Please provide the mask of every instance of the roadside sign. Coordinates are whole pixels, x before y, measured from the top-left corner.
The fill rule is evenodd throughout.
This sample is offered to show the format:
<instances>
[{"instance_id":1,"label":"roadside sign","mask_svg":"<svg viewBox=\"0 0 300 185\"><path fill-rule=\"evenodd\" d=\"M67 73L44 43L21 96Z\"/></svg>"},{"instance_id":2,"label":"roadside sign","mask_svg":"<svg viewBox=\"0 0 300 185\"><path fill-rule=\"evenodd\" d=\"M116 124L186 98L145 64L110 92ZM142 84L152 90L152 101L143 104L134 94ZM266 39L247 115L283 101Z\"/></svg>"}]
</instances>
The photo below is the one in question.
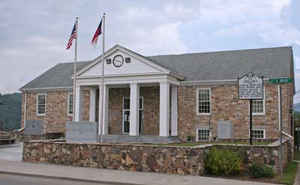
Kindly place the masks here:
<instances>
[{"instance_id":1,"label":"roadside sign","mask_svg":"<svg viewBox=\"0 0 300 185\"><path fill-rule=\"evenodd\" d=\"M263 99L264 95L263 90L263 78L258 76L253 73L249 73L245 75L238 79L238 80L239 89L238 87L239 92L239 98L242 99L249 99L247 100L256 99Z\"/></svg>"},{"instance_id":2,"label":"roadside sign","mask_svg":"<svg viewBox=\"0 0 300 185\"><path fill-rule=\"evenodd\" d=\"M278 84L291 83L292 81L292 79L290 78L272 78L274 79L269 79L269 82L274 84Z\"/></svg>"}]
</instances>

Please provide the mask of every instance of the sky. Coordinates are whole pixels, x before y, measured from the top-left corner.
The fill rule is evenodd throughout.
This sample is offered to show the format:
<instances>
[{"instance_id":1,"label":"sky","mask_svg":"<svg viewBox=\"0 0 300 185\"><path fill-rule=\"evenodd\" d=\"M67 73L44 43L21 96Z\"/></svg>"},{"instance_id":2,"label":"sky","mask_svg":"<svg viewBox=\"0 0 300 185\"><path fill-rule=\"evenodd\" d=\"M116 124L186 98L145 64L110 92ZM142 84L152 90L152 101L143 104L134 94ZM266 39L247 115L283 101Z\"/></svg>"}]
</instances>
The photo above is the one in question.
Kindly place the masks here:
<instances>
[{"instance_id":1,"label":"sky","mask_svg":"<svg viewBox=\"0 0 300 185\"><path fill-rule=\"evenodd\" d=\"M76 17L79 16L78 45L78 59L82 61L91 60L100 55L102 50L100 39L97 46L93 47L90 42L104 12L106 13L105 35L105 48L108 49L117 44L121 45L146 56L165 54L173 54L256 48L287 46L293 46L295 65L296 89L300 91L300 0L294 0L208 0L191 0L187 1L177 0L113 0L109 1L79 0L0 0L0 93L9 93L17 91L21 87L58 63L74 61L74 46L69 50L65 49L69 37ZM300 102L300 96L295 96L295 100Z\"/></svg>"}]
</instances>

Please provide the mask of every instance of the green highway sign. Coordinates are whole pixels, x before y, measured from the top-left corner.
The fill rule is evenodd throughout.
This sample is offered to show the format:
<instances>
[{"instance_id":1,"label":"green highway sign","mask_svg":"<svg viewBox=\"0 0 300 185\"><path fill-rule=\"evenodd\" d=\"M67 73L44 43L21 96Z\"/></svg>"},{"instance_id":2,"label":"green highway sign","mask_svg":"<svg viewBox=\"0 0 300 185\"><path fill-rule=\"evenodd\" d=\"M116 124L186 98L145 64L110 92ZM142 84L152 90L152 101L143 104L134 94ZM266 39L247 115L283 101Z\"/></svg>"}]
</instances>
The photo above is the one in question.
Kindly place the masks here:
<instances>
[{"instance_id":1,"label":"green highway sign","mask_svg":"<svg viewBox=\"0 0 300 185\"><path fill-rule=\"evenodd\" d=\"M269 79L269 82L274 84L278 84L291 83L292 81L292 79L290 78L275 78L273 79Z\"/></svg>"}]
</instances>

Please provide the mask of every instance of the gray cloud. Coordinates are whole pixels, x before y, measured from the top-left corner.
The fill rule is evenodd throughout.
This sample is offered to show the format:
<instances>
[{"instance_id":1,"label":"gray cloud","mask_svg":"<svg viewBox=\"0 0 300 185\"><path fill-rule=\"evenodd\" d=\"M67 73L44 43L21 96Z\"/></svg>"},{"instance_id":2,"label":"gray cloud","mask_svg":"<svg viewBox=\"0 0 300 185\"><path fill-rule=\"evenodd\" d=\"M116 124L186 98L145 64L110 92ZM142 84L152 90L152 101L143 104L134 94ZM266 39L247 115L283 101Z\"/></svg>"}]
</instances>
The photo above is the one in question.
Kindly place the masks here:
<instances>
[{"instance_id":1,"label":"gray cloud","mask_svg":"<svg viewBox=\"0 0 300 185\"><path fill-rule=\"evenodd\" d=\"M107 13L106 30L106 49L118 43L145 55L221 50L291 45L295 46L295 55L296 67L300 66L299 56L300 24L298 20L299 14L296 6L298 2L287 0L267 0L263 1L257 0L250 1L246 0L237 1L233 0L201 0L183 1L179 0L153 1L125 0L106 1L74 0L59 1L55 0L42 1L12 0L5 0L0 2L0 54L1 58L0 65L0 92L10 92L15 91L23 85L31 80L57 63L73 60L73 48L69 51L64 50L76 16L80 17L79 27L78 52L79 60L90 60L99 55L101 50L101 39L96 49L90 45L90 41L104 11Z\"/></svg>"}]
</instances>

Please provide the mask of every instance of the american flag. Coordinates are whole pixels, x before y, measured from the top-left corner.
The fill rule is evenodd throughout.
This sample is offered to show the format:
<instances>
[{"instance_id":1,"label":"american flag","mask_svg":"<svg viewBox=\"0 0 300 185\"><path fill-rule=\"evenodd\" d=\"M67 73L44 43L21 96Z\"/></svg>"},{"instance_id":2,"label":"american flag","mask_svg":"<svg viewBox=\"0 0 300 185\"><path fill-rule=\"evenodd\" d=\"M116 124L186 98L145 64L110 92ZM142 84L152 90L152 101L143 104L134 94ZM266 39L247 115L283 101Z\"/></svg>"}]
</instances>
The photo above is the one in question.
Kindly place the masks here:
<instances>
[{"instance_id":1,"label":"american flag","mask_svg":"<svg viewBox=\"0 0 300 185\"><path fill-rule=\"evenodd\" d=\"M73 40L76 39L77 39L77 21L76 21L73 27L69 40L67 44L67 45L66 49L70 49L70 48L72 45Z\"/></svg>"},{"instance_id":2,"label":"american flag","mask_svg":"<svg viewBox=\"0 0 300 185\"><path fill-rule=\"evenodd\" d=\"M91 43L95 45L97 44L97 41L100 34L101 36L102 30L102 18L100 22L100 23L95 32L92 40Z\"/></svg>"}]
</instances>

